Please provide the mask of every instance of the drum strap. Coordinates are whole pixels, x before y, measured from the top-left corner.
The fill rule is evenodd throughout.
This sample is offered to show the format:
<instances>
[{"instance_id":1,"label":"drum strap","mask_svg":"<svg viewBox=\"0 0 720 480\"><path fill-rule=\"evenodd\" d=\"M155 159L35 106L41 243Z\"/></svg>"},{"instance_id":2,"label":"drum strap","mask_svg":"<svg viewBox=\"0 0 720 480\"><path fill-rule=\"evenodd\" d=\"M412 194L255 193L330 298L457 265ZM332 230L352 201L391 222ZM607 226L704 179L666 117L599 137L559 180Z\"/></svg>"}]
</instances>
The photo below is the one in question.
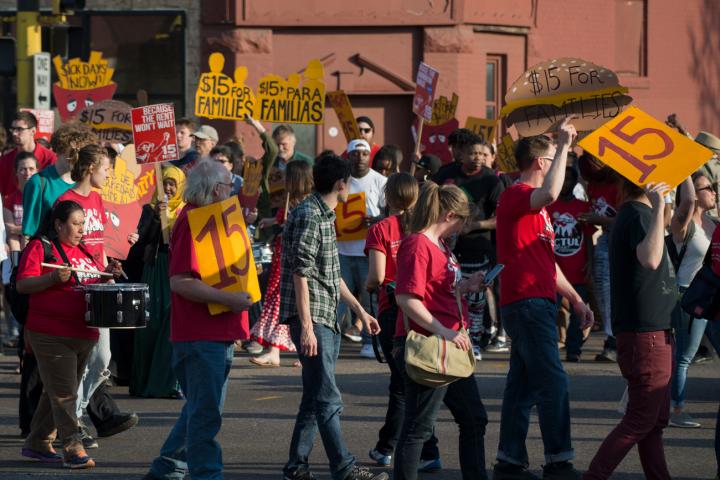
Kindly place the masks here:
<instances>
[{"instance_id":1,"label":"drum strap","mask_svg":"<svg viewBox=\"0 0 720 480\"><path fill-rule=\"evenodd\" d=\"M67 265L71 265L71 264L59 240L55 239L53 241L54 246L57 250L62 258L63 262ZM72 271L71 274L78 286L82 284L81 283L76 273L77 272Z\"/></svg>"}]
</instances>

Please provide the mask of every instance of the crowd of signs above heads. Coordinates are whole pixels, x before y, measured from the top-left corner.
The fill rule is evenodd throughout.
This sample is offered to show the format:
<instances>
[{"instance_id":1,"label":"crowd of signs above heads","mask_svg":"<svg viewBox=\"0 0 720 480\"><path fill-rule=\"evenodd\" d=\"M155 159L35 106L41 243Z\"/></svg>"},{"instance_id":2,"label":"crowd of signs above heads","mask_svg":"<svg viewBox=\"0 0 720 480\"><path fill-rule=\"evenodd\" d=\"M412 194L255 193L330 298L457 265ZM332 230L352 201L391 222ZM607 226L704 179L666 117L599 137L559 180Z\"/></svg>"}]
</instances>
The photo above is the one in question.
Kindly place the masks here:
<instances>
[{"instance_id":1,"label":"crowd of signs above heads","mask_svg":"<svg viewBox=\"0 0 720 480\"><path fill-rule=\"evenodd\" d=\"M324 69L320 60L310 60L303 72L290 74L287 78L274 74L262 76L255 91L246 84L248 73L247 67L241 66L236 68L232 78L223 72L225 61L224 54L215 52L210 55L208 62L210 71L200 74L195 99L195 115L202 118L233 120L244 120L247 115L265 122L282 123L324 124L325 96Z\"/></svg>"}]
</instances>

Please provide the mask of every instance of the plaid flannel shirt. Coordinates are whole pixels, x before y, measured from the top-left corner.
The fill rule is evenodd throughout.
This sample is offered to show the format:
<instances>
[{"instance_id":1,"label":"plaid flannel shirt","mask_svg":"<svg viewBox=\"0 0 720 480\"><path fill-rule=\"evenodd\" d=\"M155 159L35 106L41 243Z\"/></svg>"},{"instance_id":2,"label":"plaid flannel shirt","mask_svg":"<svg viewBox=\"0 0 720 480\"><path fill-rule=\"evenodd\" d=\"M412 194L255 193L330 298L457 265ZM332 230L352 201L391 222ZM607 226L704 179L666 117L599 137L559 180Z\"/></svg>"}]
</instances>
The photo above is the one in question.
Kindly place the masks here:
<instances>
[{"instance_id":1,"label":"plaid flannel shirt","mask_svg":"<svg viewBox=\"0 0 720 480\"><path fill-rule=\"evenodd\" d=\"M340 282L341 278L335 227L335 213L325 203L317 193L313 193L290 213L284 228L282 244L280 292L280 323L287 323L289 319L298 315L293 278L293 273L306 278L309 290L310 315L314 323L324 325L339 333L337 322L337 311L340 295Z\"/></svg>"}]
</instances>

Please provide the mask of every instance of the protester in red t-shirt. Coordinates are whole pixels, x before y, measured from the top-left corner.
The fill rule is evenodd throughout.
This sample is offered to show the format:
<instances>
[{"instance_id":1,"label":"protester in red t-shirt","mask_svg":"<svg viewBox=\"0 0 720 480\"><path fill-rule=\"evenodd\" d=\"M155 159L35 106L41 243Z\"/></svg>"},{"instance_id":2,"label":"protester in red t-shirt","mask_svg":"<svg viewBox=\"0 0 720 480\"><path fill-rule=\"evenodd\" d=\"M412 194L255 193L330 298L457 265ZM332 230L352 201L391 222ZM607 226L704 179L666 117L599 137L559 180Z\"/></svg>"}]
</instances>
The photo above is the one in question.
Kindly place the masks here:
<instances>
[{"instance_id":1,"label":"protester in red t-shirt","mask_svg":"<svg viewBox=\"0 0 720 480\"><path fill-rule=\"evenodd\" d=\"M37 160L33 154L29 152L20 152L15 159L15 175L19 188L13 193L4 197L2 202L3 208L3 217L5 225L7 237L7 243L11 254L12 266L17 265L19 252L24 248L27 242L22 233L23 203L23 190L30 177L37 173Z\"/></svg>"},{"instance_id":2,"label":"protester in red t-shirt","mask_svg":"<svg viewBox=\"0 0 720 480\"><path fill-rule=\"evenodd\" d=\"M195 209L229 198L232 186L230 173L219 162L201 161L188 172L184 196L187 203L176 220L171 234L169 271L171 294L171 340L173 344L173 362L186 402L178 419L165 444L174 446L171 451L163 449L160 456L154 460L148 476L152 478L164 478L172 472L201 472L208 477L220 477L222 470L221 449L215 438L222 424L222 403L233 358L234 341L244 336L242 321L252 303L247 292L233 292L222 290L201 280L198 255L195 248L187 214ZM233 235L232 241L241 241L246 232L228 233L217 227L210 235ZM210 314L208 304L221 304L230 311L214 315ZM189 430L186 425L202 424L203 428ZM220 260L214 257L201 260L206 262ZM194 445L204 445L198 450ZM230 266L218 265L223 269Z\"/></svg>"},{"instance_id":3,"label":"protester in red t-shirt","mask_svg":"<svg viewBox=\"0 0 720 480\"><path fill-rule=\"evenodd\" d=\"M592 256L592 238L595 228L580 219L591 210L590 203L576 198L573 193L578 181L577 170L567 166L563 186L558 200L548 206L547 210L552 222L555 236L555 260L568 281L582 298L585 303L588 299L588 283L591 276ZM580 326L580 319L574 308L570 308L570 321L567 327L566 344L566 360L577 363L580 359L581 350L584 333ZM562 302L563 296L558 296L558 305Z\"/></svg>"},{"instance_id":4,"label":"protester in red t-shirt","mask_svg":"<svg viewBox=\"0 0 720 480\"><path fill-rule=\"evenodd\" d=\"M72 468L91 468L95 462L86 454L78 432L76 405L78 387L90 354L98 338L98 331L87 327L84 322L85 308L84 294L78 285L102 282L100 276L83 272L72 272L69 268L57 269L41 266L42 262L65 264L64 255L71 267L86 270L103 269L80 244L83 235L84 215L81 205L71 201L62 201L54 207L43 233L49 238L37 238L31 241L21 258L17 282L17 291L30 295L25 337L37 360L44 391L34 415L31 431L26 440L22 452L24 456L47 462L61 462ZM63 456L56 453L52 446L55 427L63 445ZM119 266L114 264L108 270L119 276ZM49 246L54 260L46 258L45 251ZM50 240L52 244L45 246Z\"/></svg>"},{"instance_id":5,"label":"protester in red t-shirt","mask_svg":"<svg viewBox=\"0 0 720 480\"><path fill-rule=\"evenodd\" d=\"M483 287L483 274L479 273L463 281L460 266L444 240L461 231L464 222L470 215L470 209L466 195L458 187L451 185L439 186L433 182L427 182L423 187L411 218L409 231L410 235L403 240L397 258L397 284L395 292L400 310L396 324L395 361L400 371L405 372L404 360L406 331L403 319L407 316L409 328L419 333L438 335L453 343L449 347L467 351L471 349L471 339L461 328L466 328L467 302L460 296L469 291L480 291ZM463 478L487 478L485 470L484 435L487 417L477 386L474 375L455 381L444 387L434 388L418 384L405 374L406 390L406 408L401 437L396 448L393 479L400 480L416 478L424 442L432 437L436 414L443 402L448 406L459 428L461 468Z\"/></svg>"},{"instance_id":6,"label":"protester in red t-shirt","mask_svg":"<svg viewBox=\"0 0 720 480\"><path fill-rule=\"evenodd\" d=\"M4 197L13 193L18 187L17 179L15 173L15 158L18 153L23 152L29 152L34 154L38 161L38 170L41 170L50 165L54 164L56 160L56 154L34 141L37 125L37 119L31 112L22 111L17 113L11 125L10 131L15 148L0 157L0 195Z\"/></svg>"},{"instance_id":7,"label":"protester in red t-shirt","mask_svg":"<svg viewBox=\"0 0 720 480\"><path fill-rule=\"evenodd\" d=\"M570 422L567 377L559 358L556 318L556 293L566 297L581 319L582 329L592 320L592 312L567 280L555 261L553 228L545 208L557 199L563 186L568 150L577 133L567 117L558 128L555 146L547 136L525 137L518 142L515 154L521 174L518 182L505 190L499 198L497 209L497 230L498 263L506 265L501 275L500 301L503 323L512 343L510 366L503 399L500 441L494 473L495 478L510 478L529 474L527 468L529 461L525 444L531 407L537 405L545 452L544 476L560 475L578 476L570 461L574 456L570 436Z\"/></svg>"}]
</instances>

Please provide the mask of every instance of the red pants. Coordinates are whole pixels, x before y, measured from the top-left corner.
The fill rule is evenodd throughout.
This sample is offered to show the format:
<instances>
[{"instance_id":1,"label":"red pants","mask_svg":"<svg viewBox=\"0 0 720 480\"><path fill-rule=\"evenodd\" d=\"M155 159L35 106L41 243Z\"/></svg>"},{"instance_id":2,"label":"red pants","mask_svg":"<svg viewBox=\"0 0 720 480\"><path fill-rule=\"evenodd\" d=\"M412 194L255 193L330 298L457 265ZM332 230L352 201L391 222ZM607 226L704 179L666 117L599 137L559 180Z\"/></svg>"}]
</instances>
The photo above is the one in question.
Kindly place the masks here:
<instances>
[{"instance_id":1,"label":"red pants","mask_svg":"<svg viewBox=\"0 0 720 480\"><path fill-rule=\"evenodd\" d=\"M670 401L674 340L671 333L664 331L637 333L618 333L617 338L617 360L623 376L627 381L629 400L625 414L618 426L608 435L595 456L582 479L589 480L608 479L613 472L633 446L637 444L640 458L646 479L670 479L665 458L662 440L662 432L668 423L670 412Z\"/></svg>"}]
</instances>

